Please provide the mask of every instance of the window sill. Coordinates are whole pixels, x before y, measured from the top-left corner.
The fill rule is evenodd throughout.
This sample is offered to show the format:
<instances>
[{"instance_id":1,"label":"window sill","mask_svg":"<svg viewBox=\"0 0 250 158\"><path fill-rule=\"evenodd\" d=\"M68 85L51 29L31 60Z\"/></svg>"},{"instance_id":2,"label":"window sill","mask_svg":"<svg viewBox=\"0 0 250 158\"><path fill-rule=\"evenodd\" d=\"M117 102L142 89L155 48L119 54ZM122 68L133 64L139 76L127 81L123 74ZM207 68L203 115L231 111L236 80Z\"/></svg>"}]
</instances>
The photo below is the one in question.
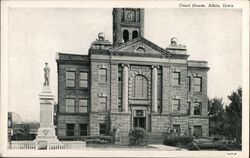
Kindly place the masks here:
<instances>
[{"instance_id":1,"label":"window sill","mask_svg":"<svg viewBox=\"0 0 250 158\"><path fill-rule=\"evenodd\" d=\"M82 115L80 116L85 116L89 114L89 112L85 113L81 113L77 112L78 113L74 112L76 113L68 112L60 112L62 113L58 113L58 115L69 115L73 116L71 115L77 116Z\"/></svg>"},{"instance_id":2,"label":"window sill","mask_svg":"<svg viewBox=\"0 0 250 158\"><path fill-rule=\"evenodd\" d=\"M203 95L203 92L193 92L194 95Z\"/></svg>"},{"instance_id":3,"label":"window sill","mask_svg":"<svg viewBox=\"0 0 250 158\"><path fill-rule=\"evenodd\" d=\"M66 87L66 89L76 89L76 87Z\"/></svg>"},{"instance_id":4,"label":"window sill","mask_svg":"<svg viewBox=\"0 0 250 158\"><path fill-rule=\"evenodd\" d=\"M108 84L108 82L97 82L100 84Z\"/></svg>"},{"instance_id":5,"label":"window sill","mask_svg":"<svg viewBox=\"0 0 250 158\"><path fill-rule=\"evenodd\" d=\"M79 87L79 89L80 89L83 90L81 89L85 90L89 90L89 87Z\"/></svg>"},{"instance_id":6,"label":"window sill","mask_svg":"<svg viewBox=\"0 0 250 158\"><path fill-rule=\"evenodd\" d=\"M67 90L89 90L89 88L87 87L66 87Z\"/></svg>"},{"instance_id":7,"label":"window sill","mask_svg":"<svg viewBox=\"0 0 250 158\"><path fill-rule=\"evenodd\" d=\"M207 116L197 115L191 115L188 117L195 118L209 118Z\"/></svg>"},{"instance_id":8,"label":"window sill","mask_svg":"<svg viewBox=\"0 0 250 158\"><path fill-rule=\"evenodd\" d=\"M182 87L182 85L171 85L173 86L171 87L178 88Z\"/></svg>"}]
</instances>

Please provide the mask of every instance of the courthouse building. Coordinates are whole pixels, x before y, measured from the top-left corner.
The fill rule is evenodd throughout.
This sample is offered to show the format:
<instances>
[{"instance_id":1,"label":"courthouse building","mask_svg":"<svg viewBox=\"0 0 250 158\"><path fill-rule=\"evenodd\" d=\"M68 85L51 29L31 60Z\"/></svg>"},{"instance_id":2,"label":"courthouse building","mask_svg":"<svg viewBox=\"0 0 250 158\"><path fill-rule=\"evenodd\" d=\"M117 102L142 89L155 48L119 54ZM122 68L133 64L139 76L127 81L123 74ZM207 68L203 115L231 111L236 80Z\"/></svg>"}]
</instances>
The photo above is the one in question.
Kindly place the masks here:
<instances>
[{"instance_id":1,"label":"courthouse building","mask_svg":"<svg viewBox=\"0 0 250 158\"><path fill-rule=\"evenodd\" d=\"M136 8L117 8L113 10L113 44L105 39L105 33L98 33L98 39L91 44L87 55L82 55L62 53L58 53L57 59L58 73L58 99L57 122L57 134L59 138L76 138L92 135L106 134L108 130L118 129L121 136L122 140L126 140L130 130L136 127L144 128L148 132L151 137L163 135L161 133L174 129L179 135L188 134L196 134L196 136L208 136L207 95L207 73L209 69L206 61L200 61L188 60L189 55L185 46L178 44L176 37L169 40L165 49L158 46L144 37L144 9Z\"/></svg>"}]
</instances>

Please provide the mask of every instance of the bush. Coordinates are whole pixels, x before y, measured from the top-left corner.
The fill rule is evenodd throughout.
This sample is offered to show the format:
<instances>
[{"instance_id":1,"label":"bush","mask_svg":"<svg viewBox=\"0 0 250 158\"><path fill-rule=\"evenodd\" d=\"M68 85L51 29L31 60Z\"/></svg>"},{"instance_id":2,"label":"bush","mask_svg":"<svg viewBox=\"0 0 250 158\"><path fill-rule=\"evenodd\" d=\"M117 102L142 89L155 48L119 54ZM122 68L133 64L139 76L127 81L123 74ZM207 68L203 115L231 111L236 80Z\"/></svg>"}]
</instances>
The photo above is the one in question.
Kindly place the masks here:
<instances>
[{"instance_id":1,"label":"bush","mask_svg":"<svg viewBox=\"0 0 250 158\"><path fill-rule=\"evenodd\" d=\"M218 150L225 151L231 150L231 149L228 145L224 144L219 144L216 149Z\"/></svg>"},{"instance_id":2,"label":"bush","mask_svg":"<svg viewBox=\"0 0 250 158\"><path fill-rule=\"evenodd\" d=\"M189 150L200 150L199 146L194 142L193 142L189 144Z\"/></svg>"},{"instance_id":3,"label":"bush","mask_svg":"<svg viewBox=\"0 0 250 158\"><path fill-rule=\"evenodd\" d=\"M135 129L131 129L128 136L129 138L129 144L132 145L146 145L146 131L142 128L133 128Z\"/></svg>"},{"instance_id":4,"label":"bush","mask_svg":"<svg viewBox=\"0 0 250 158\"><path fill-rule=\"evenodd\" d=\"M233 149L228 145L230 144L224 144L217 141L217 142L213 140L215 139L209 140L211 139L196 139L194 142L189 145L189 150L197 150L204 149L208 150L206 149L213 150L229 150Z\"/></svg>"},{"instance_id":5,"label":"bush","mask_svg":"<svg viewBox=\"0 0 250 158\"><path fill-rule=\"evenodd\" d=\"M180 137L176 140L179 142L181 143L179 144L186 145L187 145L191 143L192 141L193 143L194 137L192 136L178 136Z\"/></svg>"},{"instance_id":6,"label":"bush","mask_svg":"<svg viewBox=\"0 0 250 158\"><path fill-rule=\"evenodd\" d=\"M191 136L186 135L182 136L168 135L170 136L165 136L164 139L163 144L166 145L174 146L179 145L187 145L193 142L194 138L195 137Z\"/></svg>"},{"instance_id":7,"label":"bush","mask_svg":"<svg viewBox=\"0 0 250 158\"><path fill-rule=\"evenodd\" d=\"M105 136L101 135L97 135L95 136L90 136L86 137L86 143L95 144L109 144L114 143L114 139L113 136Z\"/></svg>"},{"instance_id":8,"label":"bush","mask_svg":"<svg viewBox=\"0 0 250 158\"><path fill-rule=\"evenodd\" d=\"M171 135L165 138L164 139L163 144L166 145L175 146L177 144L176 137L176 136Z\"/></svg>"}]
</instances>

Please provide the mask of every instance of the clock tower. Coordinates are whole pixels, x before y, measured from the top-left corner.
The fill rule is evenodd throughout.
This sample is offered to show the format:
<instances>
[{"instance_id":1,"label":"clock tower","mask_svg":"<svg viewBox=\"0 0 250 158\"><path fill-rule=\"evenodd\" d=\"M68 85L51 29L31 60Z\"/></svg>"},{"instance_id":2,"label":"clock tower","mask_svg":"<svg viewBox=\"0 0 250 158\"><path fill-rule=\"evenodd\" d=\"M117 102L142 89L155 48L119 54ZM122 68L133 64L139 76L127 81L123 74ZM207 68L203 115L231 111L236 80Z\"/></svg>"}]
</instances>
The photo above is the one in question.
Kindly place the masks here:
<instances>
[{"instance_id":1,"label":"clock tower","mask_svg":"<svg viewBox=\"0 0 250 158\"><path fill-rule=\"evenodd\" d=\"M144 36L144 9L136 8L116 8L114 9L113 10L113 42L114 46L116 46L123 43L135 38L139 36Z\"/></svg>"}]
</instances>

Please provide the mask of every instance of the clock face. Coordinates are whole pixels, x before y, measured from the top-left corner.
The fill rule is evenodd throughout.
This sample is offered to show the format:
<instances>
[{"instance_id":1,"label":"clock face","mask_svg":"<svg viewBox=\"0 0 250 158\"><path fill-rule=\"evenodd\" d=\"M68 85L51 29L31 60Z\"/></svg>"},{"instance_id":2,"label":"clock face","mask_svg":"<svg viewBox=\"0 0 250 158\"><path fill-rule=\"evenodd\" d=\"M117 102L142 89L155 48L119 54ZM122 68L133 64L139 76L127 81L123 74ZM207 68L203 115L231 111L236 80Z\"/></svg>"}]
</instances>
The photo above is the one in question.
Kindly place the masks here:
<instances>
[{"instance_id":1,"label":"clock face","mask_svg":"<svg viewBox=\"0 0 250 158\"><path fill-rule=\"evenodd\" d=\"M135 19L135 12L133 10L130 10L126 11L126 12L125 16L126 14L126 19L128 19L130 21L134 21Z\"/></svg>"}]
</instances>

